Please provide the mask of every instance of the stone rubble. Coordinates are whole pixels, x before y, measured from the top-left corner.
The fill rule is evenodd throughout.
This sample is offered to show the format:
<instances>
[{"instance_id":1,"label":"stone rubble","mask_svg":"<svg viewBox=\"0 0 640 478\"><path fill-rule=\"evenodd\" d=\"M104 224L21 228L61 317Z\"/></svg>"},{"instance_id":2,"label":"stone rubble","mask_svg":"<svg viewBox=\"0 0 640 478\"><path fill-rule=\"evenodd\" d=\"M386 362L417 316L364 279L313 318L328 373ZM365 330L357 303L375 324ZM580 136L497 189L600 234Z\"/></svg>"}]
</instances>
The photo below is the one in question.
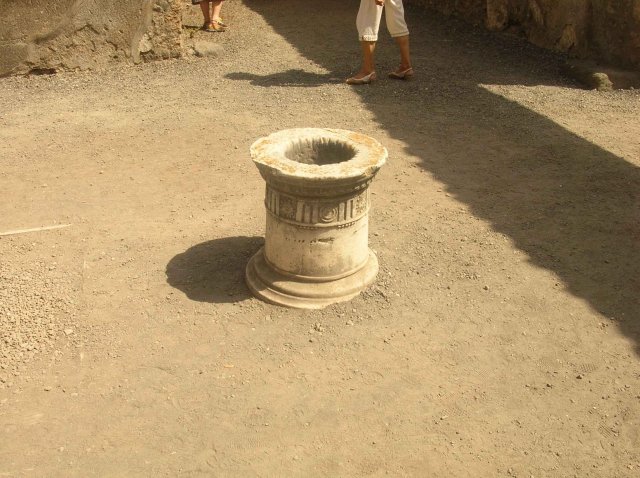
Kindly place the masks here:
<instances>
[{"instance_id":1,"label":"stone rubble","mask_svg":"<svg viewBox=\"0 0 640 478\"><path fill-rule=\"evenodd\" d=\"M69 278L56 268L56 262L41 261L34 264L10 264L0 262L0 389L10 387L15 379L24 369L26 364L33 360L36 356L45 352L58 356L62 353L57 348L60 344L58 339L74 340L77 327L75 311L77 307L71 292L73 288Z\"/></svg>"}]
</instances>

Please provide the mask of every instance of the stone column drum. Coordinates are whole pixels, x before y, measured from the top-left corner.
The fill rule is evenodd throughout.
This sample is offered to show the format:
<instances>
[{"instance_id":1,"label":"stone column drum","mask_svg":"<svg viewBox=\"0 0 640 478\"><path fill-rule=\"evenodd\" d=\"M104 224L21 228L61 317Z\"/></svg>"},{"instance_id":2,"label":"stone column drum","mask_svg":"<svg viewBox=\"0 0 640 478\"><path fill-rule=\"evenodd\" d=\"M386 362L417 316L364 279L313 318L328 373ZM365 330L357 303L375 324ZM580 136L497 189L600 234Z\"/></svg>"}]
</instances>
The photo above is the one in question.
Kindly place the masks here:
<instances>
[{"instance_id":1,"label":"stone column drum","mask_svg":"<svg viewBox=\"0 0 640 478\"><path fill-rule=\"evenodd\" d=\"M370 205L369 185L387 157L387 149L370 137L347 130L304 128L280 131L256 141L251 148L251 156L266 182L266 224L265 245L250 260L246 269L246 283L257 297L275 304L305 309L322 308L332 303L350 300L373 282L378 271L377 258L368 246L368 216Z\"/></svg>"}]
</instances>

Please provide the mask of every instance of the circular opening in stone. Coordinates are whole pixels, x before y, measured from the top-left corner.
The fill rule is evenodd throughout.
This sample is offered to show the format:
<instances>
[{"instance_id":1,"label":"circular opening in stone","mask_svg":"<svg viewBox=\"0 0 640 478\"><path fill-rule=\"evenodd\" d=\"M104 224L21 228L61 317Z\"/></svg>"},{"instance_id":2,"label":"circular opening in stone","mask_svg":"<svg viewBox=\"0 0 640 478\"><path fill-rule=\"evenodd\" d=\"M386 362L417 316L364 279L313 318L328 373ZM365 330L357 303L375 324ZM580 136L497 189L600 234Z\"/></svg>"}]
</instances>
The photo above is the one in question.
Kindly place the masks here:
<instances>
[{"instance_id":1,"label":"circular opening in stone","mask_svg":"<svg viewBox=\"0 0 640 478\"><path fill-rule=\"evenodd\" d=\"M324 165L335 164L351 160L356 156L356 149L350 144L326 138L310 138L296 141L289 145L285 152L286 158L299 163L313 165Z\"/></svg>"}]
</instances>

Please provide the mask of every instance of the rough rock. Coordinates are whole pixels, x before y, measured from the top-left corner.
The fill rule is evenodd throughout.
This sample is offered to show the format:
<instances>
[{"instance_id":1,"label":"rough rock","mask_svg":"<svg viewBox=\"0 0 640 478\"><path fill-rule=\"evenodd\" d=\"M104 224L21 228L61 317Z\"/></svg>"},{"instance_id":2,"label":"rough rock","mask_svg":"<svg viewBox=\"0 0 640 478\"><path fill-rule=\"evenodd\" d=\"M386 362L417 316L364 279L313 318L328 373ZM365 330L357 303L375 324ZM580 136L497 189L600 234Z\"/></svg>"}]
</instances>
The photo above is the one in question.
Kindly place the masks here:
<instances>
[{"instance_id":1,"label":"rough rock","mask_svg":"<svg viewBox=\"0 0 640 478\"><path fill-rule=\"evenodd\" d=\"M640 88L640 71L628 71L602 65L590 60L579 60L576 59L567 61L564 67L564 73L568 76L573 78L589 88L604 91L608 91L616 89L623 89Z\"/></svg>"},{"instance_id":2,"label":"rough rock","mask_svg":"<svg viewBox=\"0 0 640 478\"><path fill-rule=\"evenodd\" d=\"M196 41L194 44L194 51L197 56L204 57L212 57L214 58L219 57L223 49L222 45L211 42L205 41Z\"/></svg>"},{"instance_id":3,"label":"rough rock","mask_svg":"<svg viewBox=\"0 0 640 478\"><path fill-rule=\"evenodd\" d=\"M26 2L0 0L0 76L40 71L102 68L117 60L137 62L183 56L185 48L182 37L182 14L187 0L61 0L54 2L47 0L33 0ZM521 34L538 46L566 53L575 58L590 59L631 70L640 70L640 0L485 0L406 0L406 2L428 7L448 15L456 15L474 24L485 25L488 29Z\"/></svg>"},{"instance_id":4,"label":"rough rock","mask_svg":"<svg viewBox=\"0 0 640 478\"><path fill-rule=\"evenodd\" d=\"M184 0L143 0L136 2L128 0L62 0L54 2L46 0L34 0L27 2L14 2L1 0L0 8L0 76L27 73L31 71L51 71L75 69L89 69L106 67L113 62L125 60L138 62L149 59L175 57L182 55L181 32L181 13L184 6Z\"/></svg>"},{"instance_id":5,"label":"rough rock","mask_svg":"<svg viewBox=\"0 0 640 478\"><path fill-rule=\"evenodd\" d=\"M592 59L633 70L640 70L640 0L564 0L560 2L553 0L406 0L406 2L426 6L447 15L456 15L473 24L484 24L489 30L500 31L520 32L532 43L545 48L568 53L572 57Z\"/></svg>"}]
</instances>

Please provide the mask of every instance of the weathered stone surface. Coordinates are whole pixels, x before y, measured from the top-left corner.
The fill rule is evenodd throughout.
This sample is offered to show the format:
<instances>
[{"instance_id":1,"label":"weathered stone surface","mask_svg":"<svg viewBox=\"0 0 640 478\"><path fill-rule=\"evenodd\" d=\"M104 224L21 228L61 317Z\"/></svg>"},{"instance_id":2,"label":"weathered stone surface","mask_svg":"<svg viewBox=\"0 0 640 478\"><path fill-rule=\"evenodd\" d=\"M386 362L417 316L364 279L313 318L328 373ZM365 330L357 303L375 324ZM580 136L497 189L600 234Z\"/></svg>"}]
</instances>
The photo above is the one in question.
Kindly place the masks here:
<instances>
[{"instance_id":1,"label":"weathered stone surface","mask_svg":"<svg viewBox=\"0 0 640 478\"><path fill-rule=\"evenodd\" d=\"M223 49L222 45L215 43L207 41L196 41L193 47L196 55L202 57L212 57L214 58L219 57Z\"/></svg>"},{"instance_id":2,"label":"weathered stone surface","mask_svg":"<svg viewBox=\"0 0 640 478\"><path fill-rule=\"evenodd\" d=\"M29 44L21 42L15 42L4 45L0 45L0 72L5 71L9 72L13 71L28 60L30 52Z\"/></svg>"},{"instance_id":3,"label":"weathered stone surface","mask_svg":"<svg viewBox=\"0 0 640 478\"><path fill-rule=\"evenodd\" d=\"M489 29L496 31L509 30L522 32L530 42L542 47L568 53L572 56L580 58L590 58L630 69L640 70L640 0L435 0L404 0L408 3L423 5L447 15L455 15L475 24L483 24Z\"/></svg>"},{"instance_id":4,"label":"weathered stone surface","mask_svg":"<svg viewBox=\"0 0 640 478\"><path fill-rule=\"evenodd\" d=\"M136 38L132 46L132 54L134 61L164 59L182 56L183 51L182 36L182 11L185 4L179 0L154 0L152 10L146 9L144 26L138 31L143 33L136 45Z\"/></svg>"},{"instance_id":5,"label":"weathered stone surface","mask_svg":"<svg viewBox=\"0 0 640 478\"><path fill-rule=\"evenodd\" d=\"M486 16L485 23L488 29L496 31L500 31L506 28L509 24L509 0L487 0Z\"/></svg>"},{"instance_id":6,"label":"weathered stone surface","mask_svg":"<svg viewBox=\"0 0 640 478\"><path fill-rule=\"evenodd\" d=\"M22 2L7 0L0 0L0 52L0 76L24 73L34 70L88 69L108 66L112 62L126 59L136 61L177 56L182 54L181 37L181 12L185 2L181 0L142 0L134 2L127 0L34 0Z\"/></svg>"},{"instance_id":7,"label":"weathered stone surface","mask_svg":"<svg viewBox=\"0 0 640 478\"><path fill-rule=\"evenodd\" d=\"M575 79L590 89L596 89L602 91L608 91L616 89L628 89L633 88L640 89L640 71L634 71L624 70L608 66L603 66L591 60L581 60L575 59L566 62L564 69L566 75Z\"/></svg>"},{"instance_id":8,"label":"weathered stone surface","mask_svg":"<svg viewBox=\"0 0 640 478\"><path fill-rule=\"evenodd\" d=\"M0 0L0 76L25 73L31 70L84 69L108 66L111 62L125 60L136 62L182 56L184 49L182 42L182 13L186 0L32 0L28 1ZM530 41L538 46L568 53L576 58L590 58L628 69L640 70L640 0L405 0L406 2L426 6L449 15L457 15L474 24L483 24L492 31L519 31Z\"/></svg>"},{"instance_id":9,"label":"weathered stone surface","mask_svg":"<svg viewBox=\"0 0 640 478\"><path fill-rule=\"evenodd\" d=\"M247 267L246 281L253 293L264 300L281 305L300 308L320 308L333 303L348 300L355 296L375 279L378 269L377 259L368 246L369 185L387 157L387 150L373 139L351 131L328 129L304 128L278 132L256 142L251 149L252 158L267 183L265 205L267 211L265 245L251 260Z\"/></svg>"},{"instance_id":10,"label":"weathered stone surface","mask_svg":"<svg viewBox=\"0 0 640 478\"><path fill-rule=\"evenodd\" d=\"M634 67L640 71L640 0L592 0L592 18L590 40L594 49L599 53L602 59L618 66Z\"/></svg>"}]
</instances>

